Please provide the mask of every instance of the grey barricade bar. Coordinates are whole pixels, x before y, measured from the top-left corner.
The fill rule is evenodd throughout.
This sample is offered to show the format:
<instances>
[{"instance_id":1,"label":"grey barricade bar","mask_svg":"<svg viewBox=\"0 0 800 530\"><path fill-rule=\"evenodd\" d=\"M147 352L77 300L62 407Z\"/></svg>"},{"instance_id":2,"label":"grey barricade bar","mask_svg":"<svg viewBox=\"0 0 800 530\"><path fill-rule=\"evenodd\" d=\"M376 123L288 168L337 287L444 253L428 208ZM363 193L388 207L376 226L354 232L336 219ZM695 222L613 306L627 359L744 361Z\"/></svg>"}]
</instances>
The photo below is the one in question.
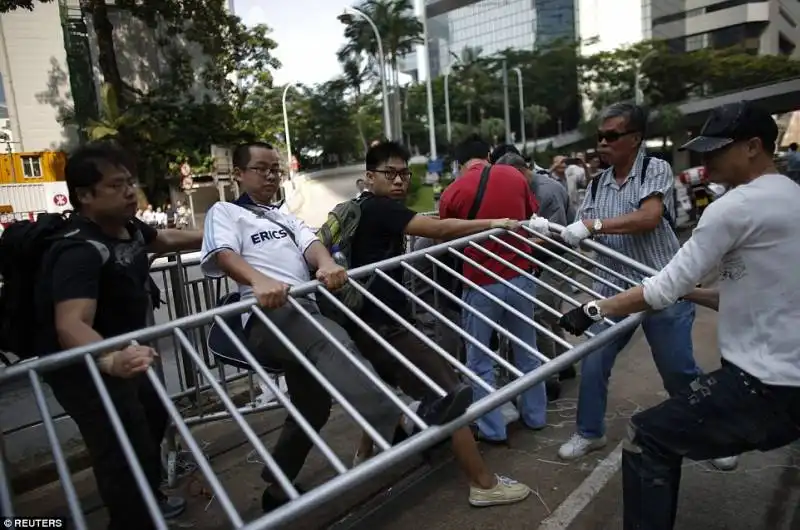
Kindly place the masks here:
<instances>
[{"instance_id":1,"label":"grey barricade bar","mask_svg":"<svg viewBox=\"0 0 800 530\"><path fill-rule=\"evenodd\" d=\"M642 315L632 316L574 347L542 326L530 315L522 314L435 257L446 253L470 264L556 317L561 311L542 303L464 254L460 249L469 247L548 288L547 284L478 244L488 239L514 250L501 236L510 237L505 230L496 229L348 271L354 288L448 364L466 380L485 389L490 395L473 404L465 415L444 426L428 426L400 397L306 311L298 299L312 293L327 298L435 394L442 395L446 392L373 329L344 306L318 282L313 281L291 288L289 302L298 317L308 320L338 351L345 362L352 363L396 408L423 431L393 447L289 339L251 299L185 316L175 315L174 320L84 347L17 364L0 371L0 392L9 381L27 376L33 390L75 527L86 528L79 502L38 377L44 372L85 361L126 458L157 528L167 528L154 496L92 356L133 343L165 339L175 343L175 358L183 361L178 372L196 386L177 395L189 396L207 392L216 397L224 410L204 418L184 418L163 381L152 368L147 374L183 445L194 458L199 473L204 477L231 528L263 529L287 522L397 463L424 450L466 424L586 356L589 352L639 324ZM229 395L224 370L220 369L220 381L213 376L211 365L190 337L201 334L202 326L213 322L223 330L251 369L248 375L260 378L337 474L332 479L301 496L243 415L275 407L249 410L237 408ZM261 321L308 374L340 405L360 431L370 437L380 453L352 470L303 416L222 318L250 311ZM193 424L225 418L232 420L229 426L241 431L291 502L247 524L190 430ZM433 318L476 347L513 376L510 384L493 388L451 353L376 297L357 280L375 273ZM437 300L443 294L465 311L469 311L543 364L532 372L525 374L451 322L442 310L385 273L399 266L427 289L432 289ZM438 274L448 274L561 345L569 350L554 360L547 359L533 344L526 344L411 265L416 260L424 260L433 265ZM179 257L172 262L152 268L165 274L175 267L178 282L172 285L173 295L185 298L188 278L185 267L197 264ZM0 460L0 504L5 515L14 513L5 463ZM560 298L574 305L580 302L555 289ZM538 260L517 249L518 253L535 265ZM592 249L618 259L603 246ZM567 260L567 264L579 272L586 271ZM213 296L205 291L206 305ZM577 252L588 264L594 262ZM526 239L512 233L513 238Z\"/></svg>"}]
</instances>

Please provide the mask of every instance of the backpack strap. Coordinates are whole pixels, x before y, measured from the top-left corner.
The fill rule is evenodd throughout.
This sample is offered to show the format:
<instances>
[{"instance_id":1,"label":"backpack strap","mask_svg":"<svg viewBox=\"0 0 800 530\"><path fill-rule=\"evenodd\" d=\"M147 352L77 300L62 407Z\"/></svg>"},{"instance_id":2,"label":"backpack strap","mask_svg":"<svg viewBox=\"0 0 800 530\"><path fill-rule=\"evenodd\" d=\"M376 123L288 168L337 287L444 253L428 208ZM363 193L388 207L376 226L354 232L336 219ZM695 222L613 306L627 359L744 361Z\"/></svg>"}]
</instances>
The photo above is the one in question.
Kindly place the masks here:
<instances>
[{"instance_id":1,"label":"backpack strap","mask_svg":"<svg viewBox=\"0 0 800 530\"><path fill-rule=\"evenodd\" d=\"M296 238L294 232L287 227L287 226L280 222L267 215L265 211L260 206L253 204L239 204L239 206L249 211L261 219L265 219L273 223L281 228L287 232L293 243L297 246Z\"/></svg>"},{"instance_id":2,"label":"backpack strap","mask_svg":"<svg viewBox=\"0 0 800 530\"><path fill-rule=\"evenodd\" d=\"M87 243L94 247L98 252L102 261L102 265L104 265L110 260L110 251L107 245L95 240L84 237L80 228L76 228L65 233L60 236L60 239L80 241ZM143 242L143 237L139 231L137 231L135 237Z\"/></svg>"},{"instance_id":3,"label":"backpack strap","mask_svg":"<svg viewBox=\"0 0 800 530\"><path fill-rule=\"evenodd\" d=\"M467 216L467 220L474 220L478 213L487 187L488 181L492 167L490 164L487 164L482 171L479 183L474 200L473 204L472 204Z\"/></svg>"},{"instance_id":4,"label":"backpack strap","mask_svg":"<svg viewBox=\"0 0 800 530\"><path fill-rule=\"evenodd\" d=\"M604 174L600 172L600 175L596 176L592 179L591 186L591 197L593 202L595 201L597 193L599 186L600 177Z\"/></svg>"}]
</instances>

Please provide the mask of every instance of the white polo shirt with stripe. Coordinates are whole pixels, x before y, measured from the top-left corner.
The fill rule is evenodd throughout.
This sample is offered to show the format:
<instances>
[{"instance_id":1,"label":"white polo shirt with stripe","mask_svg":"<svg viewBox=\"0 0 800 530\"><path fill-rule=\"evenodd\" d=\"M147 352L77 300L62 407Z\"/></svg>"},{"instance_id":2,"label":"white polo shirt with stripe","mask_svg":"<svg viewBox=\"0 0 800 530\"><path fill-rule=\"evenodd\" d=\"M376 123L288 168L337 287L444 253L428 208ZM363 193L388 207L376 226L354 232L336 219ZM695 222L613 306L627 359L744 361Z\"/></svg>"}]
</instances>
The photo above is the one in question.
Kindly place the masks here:
<instances>
[{"instance_id":1,"label":"white polo shirt with stripe","mask_svg":"<svg viewBox=\"0 0 800 530\"><path fill-rule=\"evenodd\" d=\"M215 278L226 276L217 264L216 254L225 249L234 251L256 270L271 278L293 286L309 281L311 277L304 253L311 244L318 240L314 232L307 227L304 222L283 208L258 205L264 212L263 218L238 205L228 202L218 202L212 206L206 214L202 247L201 270L207 276ZM243 299L252 295L252 287L239 284L239 291ZM294 235L295 243L286 229L290 230Z\"/></svg>"}]
</instances>

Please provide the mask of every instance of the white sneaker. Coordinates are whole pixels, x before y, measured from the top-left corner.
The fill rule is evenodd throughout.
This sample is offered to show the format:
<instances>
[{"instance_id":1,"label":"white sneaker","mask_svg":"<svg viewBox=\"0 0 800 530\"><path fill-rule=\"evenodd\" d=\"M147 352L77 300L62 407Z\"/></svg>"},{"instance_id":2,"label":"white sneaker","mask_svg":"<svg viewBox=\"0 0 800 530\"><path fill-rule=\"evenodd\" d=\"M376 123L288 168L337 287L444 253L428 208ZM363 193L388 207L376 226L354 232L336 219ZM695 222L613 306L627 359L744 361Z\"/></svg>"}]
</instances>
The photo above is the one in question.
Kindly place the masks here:
<instances>
[{"instance_id":1,"label":"white sneaker","mask_svg":"<svg viewBox=\"0 0 800 530\"><path fill-rule=\"evenodd\" d=\"M709 462L716 468L721 471L731 471L735 469L738 465L738 459L738 456L728 457L713 459Z\"/></svg>"},{"instance_id":2,"label":"white sneaker","mask_svg":"<svg viewBox=\"0 0 800 530\"><path fill-rule=\"evenodd\" d=\"M604 436L600 438L592 439L586 438L576 432L570 439L559 448L558 455L562 460L574 460L582 457L591 452L605 447L608 439Z\"/></svg>"}]
</instances>

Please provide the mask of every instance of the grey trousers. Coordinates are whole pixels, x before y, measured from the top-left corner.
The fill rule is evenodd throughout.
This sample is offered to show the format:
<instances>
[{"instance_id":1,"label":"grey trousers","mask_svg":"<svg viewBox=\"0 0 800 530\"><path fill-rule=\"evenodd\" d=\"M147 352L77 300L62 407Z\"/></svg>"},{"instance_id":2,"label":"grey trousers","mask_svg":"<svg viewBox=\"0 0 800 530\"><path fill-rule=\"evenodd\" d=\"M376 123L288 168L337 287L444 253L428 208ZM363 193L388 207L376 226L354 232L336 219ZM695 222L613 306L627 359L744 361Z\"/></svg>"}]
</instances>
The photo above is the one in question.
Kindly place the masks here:
<instances>
[{"instance_id":1,"label":"grey trousers","mask_svg":"<svg viewBox=\"0 0 800 530\"><path fill-rule=\"evenodd\" d=\"M387 440L391 440L400 416L400 410L307 319L288 305L266 313L272 322L342 395ZM309 372L300 365L295 355L256 317L252 316L247 328L249 348L257 359L268 359L271 364L279 363L285 371L285 380L292 403L318 433L328 420L333 399ZM297 477L313 445L292 415L288 414L272 455L277 463L291 481ZM374 368L358 351L344 329L333 321L321 315L315 301L301 298L300 303L337 341L345 346L374 374ZM265 467L261 477L268 483L275 482L271 472Z\"/></svg>"}]
</instances>

